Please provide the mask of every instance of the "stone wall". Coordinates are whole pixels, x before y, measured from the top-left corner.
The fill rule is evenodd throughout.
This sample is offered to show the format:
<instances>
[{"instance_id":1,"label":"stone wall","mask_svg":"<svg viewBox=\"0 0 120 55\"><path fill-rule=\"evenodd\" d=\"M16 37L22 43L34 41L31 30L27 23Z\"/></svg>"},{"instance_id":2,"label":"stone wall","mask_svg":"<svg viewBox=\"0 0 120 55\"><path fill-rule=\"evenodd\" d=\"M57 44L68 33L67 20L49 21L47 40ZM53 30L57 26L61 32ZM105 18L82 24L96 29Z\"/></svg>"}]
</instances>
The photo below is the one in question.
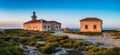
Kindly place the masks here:
<instances>
[{"instance_id":1,"label":"stone wall","mask_svg":"<svg viewBox=\"0 0 120 55\"><path fill-rule=\"evenodd\" d=\"M102 21L81 21L80 24L80 32L102 32ZM85 28L85 25L88 25L88 29ZM95 30L94 25L96 25L96 29Z\"/></svg>"},{"instance_id":2,"label":"stone wall","mask_svg":"<svg viewBox=\"0 0 120 55\"><path fill-rule=\"evenodd\" d=\"M42 31L42 23L31 23L27 24L24 24L24 30L35 30L38 31L36 30Z\"/></svg>"}]
</instances>

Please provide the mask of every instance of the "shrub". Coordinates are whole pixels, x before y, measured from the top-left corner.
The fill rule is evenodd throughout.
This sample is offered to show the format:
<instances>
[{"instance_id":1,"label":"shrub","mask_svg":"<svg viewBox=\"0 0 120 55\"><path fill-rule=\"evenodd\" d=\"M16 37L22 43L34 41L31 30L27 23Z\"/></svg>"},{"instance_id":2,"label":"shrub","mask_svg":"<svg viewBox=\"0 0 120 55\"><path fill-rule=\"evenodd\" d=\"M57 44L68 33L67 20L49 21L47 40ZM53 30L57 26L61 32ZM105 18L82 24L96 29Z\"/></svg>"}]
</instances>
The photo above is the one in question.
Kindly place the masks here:
<instances>
[{"instance_id":1,"label":"shrub","mask_svg":"<svg viewBox=\"0 0 120 55\"><path fill-rule=\"evenodd\" d=\"M103 48L99 48L95 47L91 46L93 47L89 47L91 48L87 50L87 55L120 55L120 48L116 47L111 47L107 49Z\"/></svg>"},{"instance_id":2,"label":"shrub","mask_svg":"<svg viewBox=\"0 0 120 55\"><path fill-rule=\"evenodd\" d=\"M57 41L57 37L55 36L48 36L47 39L48 42L56 42Z\"/></svg>"},{"instance_id":3,"label":"shrub","mask_svg":"<svg viewBox=\"0 0 120 55\"><path fill-rule=\"evenodd\" d=\"M74 41L73 47L75 48L75 49L79 47L79 48L82 47L89 45L88 44L86 41L82 40L78 40Z\"/></svg>"},{"instance_id":4,"label":"shrub","mask_svg":"<svg viewBox=\"0 0 120 55\"><path fill-rule=\"evenodd\" d=\"M72 48L73 46L73 44L69 42L65 43L63 45L64 48Z\"/></svg>"},{"instance_id":5,"label":"shrub","mask_svg":"<svg viewBox=\"0 0 120 55\"><path fill-rule=\"evenodd\" d=\"M37 43L36 42L35 47L39 48L41 46L39 45L41 44Z\"/></svg>"},{"instance_id":6,"label":"shrub","mask_svg":"<svg viewBox=\"0 0 120 55\"><path fill-rule=\"evenodd\" d=\"M115 32L111 34L113 37L113 39L120 39L120 33L116 32Z\"/></svg>"},{"instance_id":7,"label":"shrub","mask_svg":"<svg viewBox=\"0 0 120 55\"><path fill-rule=\"evenodd\" d=\"M76 48L76 50L79 50L84 51L86 47L87 46L78 46L80 47Z\"/></svg>"},{"instance_id":8,"label":"shrub","mask_svg":"<svg viewBox=\"0 0 120 55\"><path fill-rule=\"evenodd\" d=\"M64 40L60 40L58 44L61 45L62 45L66 42Z\"/></svg>"},{"instance_id":9,"label":"shrub","mask_svg":"<svg viewBox=\"0 0 120 55\"><path fill-rule=\"evenodd\" d=\"M22 38L18 41L23 44L27 44L27 41L29 41L29 39L24 37L25 38Z\"/></svg>"},{"instance_id":10,"label":"shrub","mask_svg":"<svg viewBox=\"0 0 120 55\"><path fill-rule=\"evenodd\" d=\"M65 35L61 37L63 37L63 39L68 39L70 38L66 35Z\"/></svg>"},{"instance_id":11,"label":"shrub","mask_svg":"<svg viewBox=\"0 0 120 55\"><path fill-rule=\"evenodd\" d=\"M20 38L16 37L12 38L12 40L16 41L14 42L19 42Z\"/></svg>"},{"instance_id":12,"label":"shrub","mask_svg":"<svg viewBox=\"0 0 120 55\"><path fill-rule=\"evenodd\" d=\"M85 41L80 41L80 46L87 46L89 44Z\"/></svg>"},{"instance_id":13,"label":"shrub","mask_svg":"<svg viewBox=\"0 0 120 55\"><path fill-rule=\"evenodd\" d=\"M22 49L21 49L17 46L13 46L15 47L8 47L8 49L12 54L13 55L21 55L22 53Z\"/></svg>"},{"instance_id":14,"label":"shrub","mask_svg":"<svg viewBox=\"0 0 120 55\"><path fill-rule=\"evenodd\" d=\"M108 55L120 55L120 48L113 46L114 47L110 47L107 51Z\"/></svg>"},{"instance_id":15,"label":"shrub","mask_svg":"<svg viewBox=\"0 0 120 55\"><path fill-rule=\"evenodd\" d=\"M80 41L75 41L73 45L73 46L75 49L79 47L80 45Z\"/></svg>"},{"instance_id":16,"label":"shrub","mask_svg":"<svg viewBox=\"0 0 120 55\"><path fill-rule=\"evenodd\" d=\"M2 40L0 40L0 55L22 55L22 49L21 49L17 46L16 46L14 42L10 42Z\"/></svg>"},{"instance_id":17,"label":"shrub","mask_svg":"<svg viewBox=\"0 0 120 55\"><path fill-rule=\"evenodd\" d=\"M48 45L42 47L41 48L40 46L39 51L43 53L50 54L55 52L55 47Z\"/></svg>"},{"instance_id":18,"label":"shrub","mask_svg":"<svg viewBox=\"0 0 120 55\"><path fill-rule=\"evenodd\" d=\"M2 34L4 33L0 31L0 34Z\"/></svg>"},{"instance_id":19,"label":"shrub","mask_svg":"<svg viewBox=\"0 0 120 55\"><path fill-rule=\"evenodd\" d=\"M9 41L13 38L11 37L4 37L5 42L6 41Z\"/></svg>"},{"instance_id":20,"label":"shrub","mask_svg":"<svg viewBox=\"0 0 120 55\"><path fill-rule=\"evenodd\" d=\"M113 39L120 39L120 36L114 36Z\"/></svg>"},{"instance_id":21,"label":"shrub","mask_svg":"<svg viewBox=\"0 0 120 55\"><path fill-rule=\"evenodd\" d=\"M96 44L99 45L104 45L104 43L100 41L97 41Z\"/></svg>"},{"instance_id":22,"label":"shrub","mask_svg":"<svg viewBox=\"0 0 120 55\"><path fill-rule=\"evenodd\" d=\"M30 41L28 45L31 46L35 46L36 43L33 41L31 41L31 43Z\"/></svg>"}]
</instances>

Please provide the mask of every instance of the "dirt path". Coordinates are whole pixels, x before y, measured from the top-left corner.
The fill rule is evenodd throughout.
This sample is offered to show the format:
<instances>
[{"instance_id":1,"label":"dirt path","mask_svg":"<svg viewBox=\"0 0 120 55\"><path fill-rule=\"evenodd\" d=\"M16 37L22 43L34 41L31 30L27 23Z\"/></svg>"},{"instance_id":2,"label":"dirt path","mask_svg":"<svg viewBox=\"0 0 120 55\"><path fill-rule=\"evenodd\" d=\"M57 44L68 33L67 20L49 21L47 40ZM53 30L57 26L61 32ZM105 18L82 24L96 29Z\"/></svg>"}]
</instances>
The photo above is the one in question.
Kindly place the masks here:
<instances>
[{"instance_id":1,"label":"dirt path","mask_svg":"<svg viewBox=\"0 0 120 55\"><path fill-rule=\"evenodd\" d=\"M120 47L120 39L116 39L110 38L112 37L108 34L107 33L103 33L103 35L97 36L93 36L79 35L66 33L62 33L62 35L67 35L71 38L78 39L80 38L90 42L95 43L99 41L99 42L103 42L104 44L105 45L101 47L106 47L106 48L111 46L115 46Z\"/></svg>"},{"instance_id":2,"label":"dirt path","mask_svg":"<svg viewBox=\"0 0 120 55\"><path fill-rule=\"evenodd\" d=\"M64 33L61 31L57 32L56 31L54 35L67 35L71 38L77 39L81 39L80 38L90 42L95 43L99 41L99 42L103 42L104 44L105 45L100 47L106 47L106 48L111 46L115 46L120 47L120 39L114 39L107 33L103 33L103 35L98 36L94 36L82 35L72 34L68 33Z\"/></svg>"}]
</instances>

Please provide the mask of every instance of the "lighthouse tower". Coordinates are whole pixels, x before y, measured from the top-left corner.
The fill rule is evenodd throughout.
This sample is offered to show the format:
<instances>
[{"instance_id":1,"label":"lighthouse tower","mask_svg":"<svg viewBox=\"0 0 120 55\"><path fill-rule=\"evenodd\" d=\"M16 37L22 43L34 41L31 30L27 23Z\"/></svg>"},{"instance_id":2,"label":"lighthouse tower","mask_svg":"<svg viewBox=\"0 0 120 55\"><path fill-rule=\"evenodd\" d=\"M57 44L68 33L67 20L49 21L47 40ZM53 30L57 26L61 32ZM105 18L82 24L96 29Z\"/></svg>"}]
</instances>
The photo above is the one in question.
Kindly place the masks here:
<instances>
[{"instance_id":1,"label":"lighthouse tower","mask_svg":"<svg viewBox=\"0 0 120 55\"><path fill-rule=\"evenodd\" d=\"M37 17L36 14L35 10L34 12L33 10L33 15L31 17L33 22L34 21L35 21Z\"/></svg>"}]
</instances>

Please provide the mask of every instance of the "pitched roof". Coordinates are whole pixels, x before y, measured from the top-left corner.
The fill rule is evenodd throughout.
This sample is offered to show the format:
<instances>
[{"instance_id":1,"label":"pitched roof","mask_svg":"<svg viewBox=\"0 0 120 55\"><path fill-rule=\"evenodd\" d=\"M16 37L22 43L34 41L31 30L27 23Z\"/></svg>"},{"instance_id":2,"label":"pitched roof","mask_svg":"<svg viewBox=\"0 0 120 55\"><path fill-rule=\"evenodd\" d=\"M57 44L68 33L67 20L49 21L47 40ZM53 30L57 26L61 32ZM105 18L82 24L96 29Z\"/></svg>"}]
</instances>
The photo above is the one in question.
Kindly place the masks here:
<instances>
[{"instance_id":1,"label":"pitched roof","mask_svg":"<svg viewBox=\"0 0 120 55\"><path fill-rule=\"evenodd\" d=\"M44 23L48 23L48 21L41 19L39 20L32 21L34 20L32 20L24 23L24 24L33 23L39 23L43 22Z\"/></svg>"},{"instance_id":2,"label":"pitched roof","mask_svg":"<svg viewBox=\"0 0 120 55\"><path fill-rule=\"evenodd\" d=\"M48 21L49 23L54 24L62 24L56 21Z\"/></svg>"},{"instance_id":3,"label":"pitched roof","mask_svg":"<svg viewBox=\"0 0 120 55\"><path fill-rule=\"evenodd\" d=\"M34 23L42 23L40 22L46 23L50 23L54 25L55 24L61 24L61 23L54 21L47 21L43 19L39 19L41 20L37 20L33 21L33 20L23 23L25 24Z\"/></svg>"},{"instance_id":4,"label":"pitched roof","mask_svg":"<svg viewBox=\"0 0 120 55\"><path fill-rule=\"evenodd\" d=\"M95 18L87 18L80 20L81 21L103 21L101 19Z\"/></svg>"}]
</instances>

